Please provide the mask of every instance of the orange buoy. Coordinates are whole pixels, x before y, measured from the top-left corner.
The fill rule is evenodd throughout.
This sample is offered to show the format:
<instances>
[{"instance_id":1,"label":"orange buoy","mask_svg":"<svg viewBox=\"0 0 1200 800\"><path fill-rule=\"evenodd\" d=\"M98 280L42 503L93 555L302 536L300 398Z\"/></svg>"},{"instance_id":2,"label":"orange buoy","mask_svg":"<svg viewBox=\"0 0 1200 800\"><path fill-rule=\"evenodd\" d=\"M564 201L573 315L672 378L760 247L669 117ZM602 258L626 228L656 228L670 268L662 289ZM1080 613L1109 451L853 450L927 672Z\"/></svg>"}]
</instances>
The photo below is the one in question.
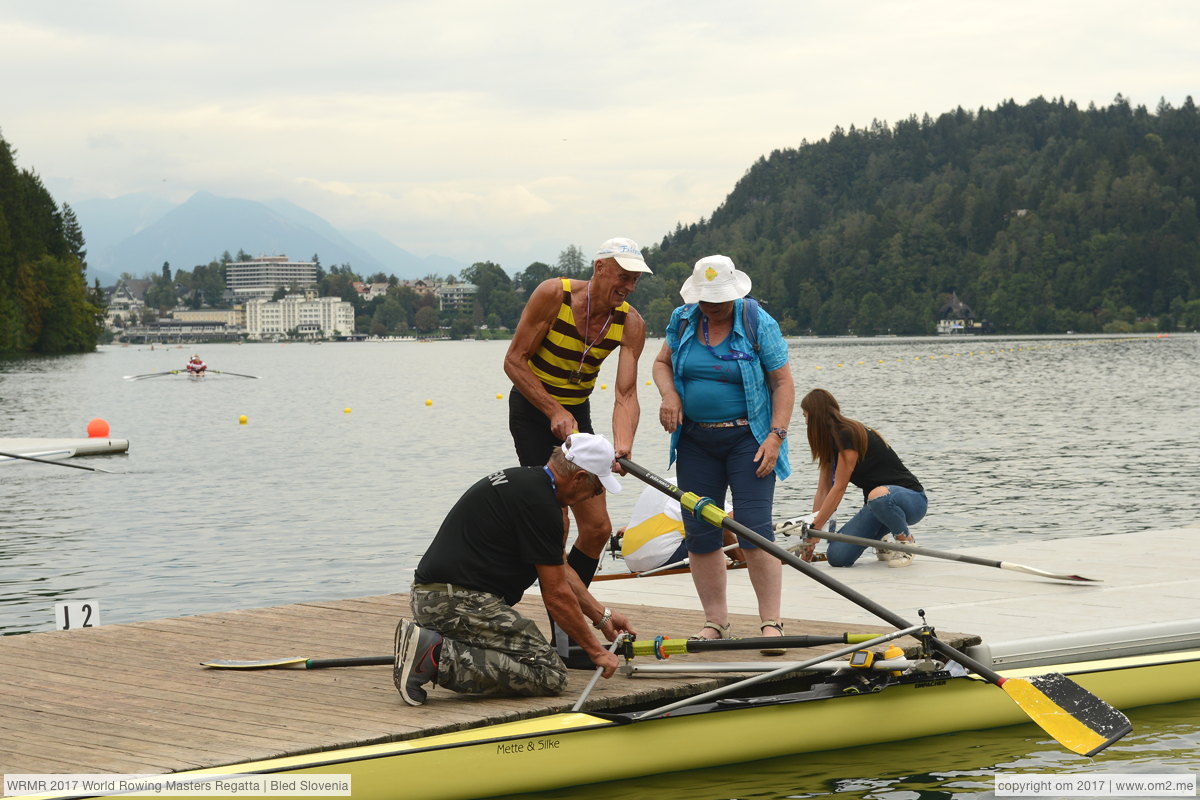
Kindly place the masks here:
<instances>
[{"instance_id":1,"label":"orange buoy","mask_svg":"<svg viewBox=\"0 0 1200 800\"><path fill-rule=\"evenodd\" d=\"M101 418L93 418L88 422L86 430L89 438L103 438L108 437L110 430L109 422Z\"/></svg>"}]
</instances>

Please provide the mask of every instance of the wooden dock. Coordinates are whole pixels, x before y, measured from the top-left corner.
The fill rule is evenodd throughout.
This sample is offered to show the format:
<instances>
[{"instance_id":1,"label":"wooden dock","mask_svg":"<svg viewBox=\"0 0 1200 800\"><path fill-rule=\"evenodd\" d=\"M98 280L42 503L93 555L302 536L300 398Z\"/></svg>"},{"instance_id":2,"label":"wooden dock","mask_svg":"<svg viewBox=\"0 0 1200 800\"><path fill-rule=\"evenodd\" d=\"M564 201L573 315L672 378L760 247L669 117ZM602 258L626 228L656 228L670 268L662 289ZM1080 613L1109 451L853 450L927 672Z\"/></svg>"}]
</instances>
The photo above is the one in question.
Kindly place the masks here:
<instances>
[{"instance_id":1,"label":"wooden dock","mask_svg":"<svg viewBox=\"0 0 1200 800\"><path fill-rule=\"evenodd\" d=\"M566 692L558 698L484 698L463 696L435 687L426 706L407 706L393 687L391 668L378 666L313 670L216 670L199 667L201 661L220 658L253 660L289 657L341 657L390 654L396 620L408 614L408 595L390 595L218 613L75 630L0 637L0 719L0 773L161 773L413 738L569 710L583 691L593 671L573 671ZM627 677L619 674L596 685L587 702L588 711L685 697L735 680L733 676L675 675ZM695 612L653 606L611 603L629 616L642 634L685 637L697 628ZM846 633L846 624L785 619L789 635ZM531 594L518 608L548 631L544 606ZM704 661L747 660L746 652L705 654ZM974 644L979 637L939 632L952 645ZM754 631L757 618L736 614L733 623L744 632ZM857 624L854 632L887 631L887 626ZM795 661L831 647L793 651ZM898 644L914 650L915 641L903 638Z\"/></svg>"}]
</instances>

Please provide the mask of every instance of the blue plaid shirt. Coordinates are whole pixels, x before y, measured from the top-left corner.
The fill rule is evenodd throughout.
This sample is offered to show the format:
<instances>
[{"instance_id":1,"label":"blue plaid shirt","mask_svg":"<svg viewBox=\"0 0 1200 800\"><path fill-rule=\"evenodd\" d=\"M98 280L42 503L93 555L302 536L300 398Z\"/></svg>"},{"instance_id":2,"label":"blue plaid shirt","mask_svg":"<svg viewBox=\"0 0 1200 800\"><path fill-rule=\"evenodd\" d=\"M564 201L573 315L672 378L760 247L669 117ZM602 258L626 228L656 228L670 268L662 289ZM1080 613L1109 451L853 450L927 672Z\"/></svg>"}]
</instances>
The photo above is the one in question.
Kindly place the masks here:
<instances>
[{"instance_id":1,"label":"blue plaid shirt","mask_svg":"<svg viewBox=\"0 0 1200 800\"><path fill-rule=\"evenodd\" d=\"M788 363L788 346L781 333L777 322L760 306L758 313L757 340L760 348L756 359L735 361L740 367L751 431L760 444L770 435L772 411L770 390L765 377L765 371L774 371ZM697 333L701 314L697 303L675 308L666 332L666 341L672 352L672 362L675 387L681 398L685 395L680 367L690 348L697 345ZM748 353L755 353L743 327L743 299L734 300L733 327L729 341L733 349ZM791 475L788 454L788 440L784 439L781 444L774 472L780 481ZM670 442L670 463L674 465L678 440L682 430L680 425L672 434ZM684 318L687 323L681 334Z\"/></svg>"}]
</instances>

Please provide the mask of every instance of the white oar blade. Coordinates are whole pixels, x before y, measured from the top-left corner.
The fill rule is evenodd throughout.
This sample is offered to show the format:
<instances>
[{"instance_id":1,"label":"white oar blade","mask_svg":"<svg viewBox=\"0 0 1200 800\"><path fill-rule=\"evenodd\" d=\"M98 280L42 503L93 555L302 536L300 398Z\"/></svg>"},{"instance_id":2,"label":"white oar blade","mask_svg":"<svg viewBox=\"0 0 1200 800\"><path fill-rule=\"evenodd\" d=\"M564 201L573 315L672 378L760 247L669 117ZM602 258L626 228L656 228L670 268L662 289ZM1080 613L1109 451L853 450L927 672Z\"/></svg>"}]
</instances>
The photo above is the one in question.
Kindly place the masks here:
<instances>
[{"instance_id":1,"label":"white oar blade","mask_svg":"<svg viewBox=\"0 0 1200 800\"><path fill-rule=\"evenodd\" d=\"M1073 574L1066 574L1054 573L1015 563L1001 561L999 565L1001 569L1005 569L1022 572L1048 578L1059 580L1077 582L1100 582L1099 579L1095 579Z\"/></svg>"},{"instance_id":2,"label":"white oar blade","mask_svg":"<svg viewBox=\"0 0 1200 800\"><path fill-rule=\"evenodd\" d=\"M201 666L217 669L240 669L244 670L261 669L305 669L308 659L304 657L294 657L259 661L213 660L201 662Z\"/></svg>"}]
</instances>

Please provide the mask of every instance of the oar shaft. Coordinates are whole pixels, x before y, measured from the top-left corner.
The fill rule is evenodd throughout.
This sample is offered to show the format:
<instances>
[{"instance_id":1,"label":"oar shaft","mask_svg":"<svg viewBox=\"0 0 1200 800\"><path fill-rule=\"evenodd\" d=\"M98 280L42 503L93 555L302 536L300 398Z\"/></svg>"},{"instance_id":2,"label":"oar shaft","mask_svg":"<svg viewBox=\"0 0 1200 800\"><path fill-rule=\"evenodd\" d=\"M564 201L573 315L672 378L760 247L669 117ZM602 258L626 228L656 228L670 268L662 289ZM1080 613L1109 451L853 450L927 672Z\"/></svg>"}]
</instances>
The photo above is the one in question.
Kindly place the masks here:
<instances>
[{"instance_id":1,"label":"oar shaft","mask_svg":"<svg viewBox=\"0 0 1200 800\"><path fill-rule=\"evenodd\" d=\"M860 649L857 643L799 662L785 663L771 670L732 684L727 685L696 696L682 699L661 707L640 713L635 718L640 720L661 716L682 707L700 703L723 696L752 685L773 680L793 672L801 671L815 665L848 655ZM924 626L914 625L892 632L875 636L862 643L866 649L919 631Z\"/></svg>"},{"instance_id":2,"label":"oar shaft","mask_svg":"<svg viewBox=\"0 0 1200 800\"><path fill-rule=\"evenodd\" d=\"M1003 564L999 561L945 551L899 542L887 542L848 535L843 533L829 532L811 528L806 528L802 531L803 535L862 546L892 551L932 557L997 568L1001 568Z\"/></svg>"},{"instance_id":3,"label":"oar shaft","mask_svg":"<svg viewBox=\"0 0 1200 800\"><path fill-rule=\"evenodd\" d=\"M773 648L805 648L839 644L858 644L874 638L880 634L845 633L836 635L804 635L773 637L759 637L740 639L646 639L628 643L621 652L628 657L647 656L666 657L683 654L733 650L754 650L769 646Z\"/></svg>"},{"instance_id":4,"label":"oar shaft","mask_svg":"<svg viewBox=\"0 0 1200 800\"><path fill-rule=\"evenodd\" d=\"M931 557L996 568L1022 572L1052 579L1077 582L1099 582L1094 579L1072 574L1055 573L1015 563L989 559L898 542L887 542L848 535L844 533L828 532L804 526L801 531L803 535L867 547Z\"/></svg>"},{"instance_id":5,"label":"oar shaft","mask_svg":"<svg viewBox=\"0 0 1200 800\"><path fill-rule=\"evenodd\" d=\"M305 662L305 669L315 669L345 667L390 665L394 663L394 656L388 655L386 656L372 656L337 658L309 659Z\"/></svg>"},{"instance_id":6,"label":"oar shaft","mask_svg":"<svg viewBox=\"0 0 1200 800\"><path fill-rule=\"evenodd\" d=\"M728 516L717 504L710 501L700 506L700 517L716 526L725 528L749 540L762 549L826 587L897 628L911 628L912 624L897 614L823 572L789 551ZM618 462L626 471L648 484L679 500L684 508L691 512L702 500L693 493L687 493L628 459L619 458ZM989 667L969 657L933 636L927 636L929 643L941 653L957 661L991 682L999 684L1004 678Z\"/></svg>"},{"instance_id":7,"label":"oar shaft","mask_svg":"<svg viewBox=\"0 0 1200 800\"><path fill-rule=\"evenodd\" d=\"M110 473L110 471L88 466L73 464L18 454L5 452L0 452L0 456L15 459L25 460L40 463L66 467L89 471L98 472Z\"/></svg>"}]
</instances>

